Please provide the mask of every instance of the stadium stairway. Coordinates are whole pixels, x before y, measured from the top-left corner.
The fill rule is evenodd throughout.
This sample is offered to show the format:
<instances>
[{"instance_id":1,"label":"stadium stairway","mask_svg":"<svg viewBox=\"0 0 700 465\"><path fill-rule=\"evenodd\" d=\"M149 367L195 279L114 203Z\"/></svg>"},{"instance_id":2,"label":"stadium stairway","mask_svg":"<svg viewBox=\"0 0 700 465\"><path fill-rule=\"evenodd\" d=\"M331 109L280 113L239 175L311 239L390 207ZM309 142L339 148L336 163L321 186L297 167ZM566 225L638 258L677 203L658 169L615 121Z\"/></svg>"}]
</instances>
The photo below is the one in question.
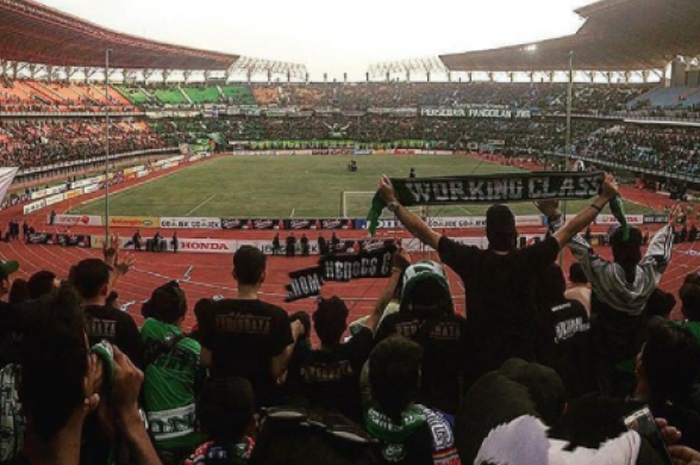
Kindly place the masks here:
<instances>
[{"instance_id":1,"label":"stadium stairway","mask_svg":"<svg viewBox=\"0 0 700 465\"><path fill-rule=\"evenodd\" d=\"M178 87L177 88L187 101L190 105L194 104L193 100L191 99L182 87L178 85Z\"/></svg>"}]
</instances>

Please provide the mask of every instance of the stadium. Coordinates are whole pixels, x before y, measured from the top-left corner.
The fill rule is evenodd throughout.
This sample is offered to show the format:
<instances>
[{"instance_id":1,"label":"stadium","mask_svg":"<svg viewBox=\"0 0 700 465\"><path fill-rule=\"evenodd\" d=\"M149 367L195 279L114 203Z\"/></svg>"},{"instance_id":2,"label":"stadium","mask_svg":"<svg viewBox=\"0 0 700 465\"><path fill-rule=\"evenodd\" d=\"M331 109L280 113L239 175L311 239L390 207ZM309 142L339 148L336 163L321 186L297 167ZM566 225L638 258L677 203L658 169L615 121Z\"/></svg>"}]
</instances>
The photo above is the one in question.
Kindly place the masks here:
<instances>
[{"instance_id":1,"label":"stadium","mask_svg":"<svg viewBox=\"0 0 700 465\"><path fill-rule=\"evenodd\" d=\"M31 0L0 0L0 275L3 301L0 305L0 428L0 463L42 463L40 441L21 443L24 432L60 411L41 402L52 383L30 368L38 360L74 375L66 344L70 315L56 316L75 293L91 346L104 340L133 359L132 371L117 360L117 377L141 370L140 406L150 422L140 441L126 436L107 440L137 451L115 459L99 432L82 443L104 442L80 463L249 463L232 455L231 443L253 454L250 463L283 464L273 450L324 442L304 463L507 463L700 463L700 248L696 200L700 195L700 6L691 0L600 0L575 10L584 24L575 34L500 48L372 64L361 81L334 79L312 80L306 64L260 59L156 41L116 31ZM197 393L237 388L236 399L257 398L249 408L270 407L270 431L219 437L208 428L225 427L215 416L231 408L237 416L248 407L227 405L216 391L208 412L194 397L178 406L155 385L166 384L172 368L190 356L180 345L196 348L194 366L208 365L210 378ZM383 431L398 420L385 405L390 392L412 384L390 369L365 376L370 399L360 406L360 371L376 362L409 366L412 359L386 355L401 345L392 334L402 335L421 351L414 397L397 416L413 412L430 443L421 459L418 445ZM549 448L558 440L598 457L589 462L564 447L544 458L523 451L519 462L496 451L517 450L516 435L536 432ZM571 298L547 301L546 293L577 289L572 265L579 263L589 290L584 315L556 321ZM215 309L255 288L255 296L284 313L226 312ZM325 436L342 436L327 419L337 412L356 443L350 453ZM233 255L264 262L256 283L247 283L242 265L232 274ZM172 321L155 311L175 286L180 313ZM647 405L653 429L617 428ZM334 346L322 331L324 314L343 314L351 325L336 322ZM411 302L411 273L432 275L441 289L424 285ZM486 411L522 394L517 386L528 388L530 397L511 412ZM126 328L141 333L137 359L119 341ZM255 343L258 326L272 324L288 343L279 349L269 334ZM664 445L666 423L657 428L652 413L683 433L679 443ZM195 391L190 372L173 374L179 390ZM35 295L31 283L50 276L50 290ZM592 403L591 394L627 400L619 404ZM330 357L367 352L336 367ZM430 316L427 308L446 305L450 315ZM20 374L36 386L18 395ZM275 431L275 421L289 422L290 414L296 427ZM697 338L697 347L678 346L687 335ZM587 436L572 425L585 424L598 433ZM477 427L464 416L483 417L488 425ZM90 293L101 272L109 283ZM46 434L54 434L67 424L59 419ZM556 215L547 209L552 200L562 201ZM561 267L551 278L542 263ZM494 446L499 430L510 443ZM92 309L112 306L118 317ZM635 452L616 450L627 439ZM243 447L243 435L261 451ZM259 374L264 363L277 375ZM653 355L643 356L643 347L657 347ZM507 203L507 214L492 204ZM31 407L18 408L22 395ZM211 458L223 446L221 461Z\"/></svg>"}]
</instances>

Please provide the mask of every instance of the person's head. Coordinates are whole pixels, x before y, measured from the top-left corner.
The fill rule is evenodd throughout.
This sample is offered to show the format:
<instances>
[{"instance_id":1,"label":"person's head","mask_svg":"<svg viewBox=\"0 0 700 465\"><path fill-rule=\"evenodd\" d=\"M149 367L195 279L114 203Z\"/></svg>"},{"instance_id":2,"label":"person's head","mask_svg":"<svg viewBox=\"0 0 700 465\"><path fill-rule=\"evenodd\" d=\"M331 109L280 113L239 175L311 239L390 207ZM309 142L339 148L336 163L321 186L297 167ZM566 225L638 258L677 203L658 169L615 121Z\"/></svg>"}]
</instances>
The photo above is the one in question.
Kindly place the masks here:
<instances>
[{"instance_id":1,"label":"person's head","mask_svg":"<svg viewBox=\"0 0 700 465\"><path fill-rule=\"evenodd\" d=\"M676 304L676 299L672 293L665 292L658 288L656 288L649 297L646 304L645 311L649 316L657 316L663 318L668 318L670 314L673 310Z\"/></svg>"},{"instance_id":2,"label":"person's head","mask_svg":"<svg viewBox=\"0 0 700 465\"><path fill-rule=\"evenodd\" d=\"M379 410L393 420L399 422L403 411L412 405L417 398L420 390L423 356L423 350L420 345L401 336L396 335L388 338L378 344L371 353L369 360L369 374L372 396Z\"/></svg>"},{"instance_id":3,"label":"person's head","mask_svg":"<svg viewBox=\"0 0 700 465\"><path fill-rule=\"evenodd\" d=\"M700 274L694 272L687 275L679 293L682 303L682 311L685 318L691 321L696 321L700 322Z\"/></svg>"},{"instance_id":4,"label":"person's head","mask_svg":"<svg viewBox=\"0 0 700 465\"><path fill-rule=\"evenodd\" d=\"M31 299L37 299L52 292L60 286L60 282L55 273L45 270L36 273L31 276L28 281L29 295Z\"/></svg>"},{"instance_id":5,"label":"person's head","mask_svg":"<svg viewBox=\"0 0 700 465\"><path fill-rule=\"evenodd\" d=\"M577 285L587 285L589 282L588 278L584 272L583 268L579 262L575 262L570 265L569 271L569 280L572 284Z\"/></svg>"},{"instance_id":6,"label":"person's head","mask_svg":"<svg viewBox=\"0 0 700 465\"><path fill-rule=\"evenodd\" d=\"M180 287L177 281L171 281L157 288L153 291L149 300L143 304L141 312L145 318L153 318L162 322L170 324L178 324L184 317L187 311L187 300L184 292Z\"/></svg>"},{"instance_id":7,"label":"person's head","mask_svg":"<svg viewBox=\"0 0 700 465\"><path fill-rule=\"evenodd\" d=\"M551 263L548 267L538 274L536 279L535 292L536 298L538 305L546 306L562 302L565 298L564 295L566 291L566 282L560 266L555 263Z\"/></svg>"},{"instance_id":8,"label":"person's head","mask_svg":"<svg viewBox=\"0 0 700 465\"><path fill-rule=\"evenodd\" d=\"M105 306L111 308L115 310L120 310L119 298L119 294L113 290L107 298L105 304Z\"/></svg>"},{"instance_id":9,"label":"person's head","mask_svg":"<svg viewBox=\"0 0 700 465\"><path fill-rule=\"evenodd\" d=\"M57 292L34 302L37 312L42 318L36 318L31 330L25 336L22 349L22 368L19 397L28 419L28 425L42 440L47 441L58 431L65 426L74 411L84 404L88 381L89 350L85 333L83 315L80 309L80 298L70 285L63 285Z\"/></svg>"},{"instance_id":10,"label":"person's head","mask_svg":"<svg viewBox=\"0 0 700 465\"><path fill-rule=\"evenodd\" d=\"M22 303L30 299L29 290L28 286L27 281L21 278L18 278L13 281L8 300L9 304L17 305Z\"/></svg>"},{"instance_id":11,"label":"person's head","mask_svg":"<svg viewBox=\"0 0 700 465\"><path fill-rule=\"evenodd\" d=\"M629 225L629 237L625 241L624 234L624 228L618 225L612 227L609 233L611 246L615 263L619 264L624 269L627 282L633 282L636 274L636 267L642 259L642 250L643 238L640 230Z\"/></svg>"},{"instance_id":12,"label":"person's head","mask_svg":"<svg viewBox=\"0 0 700 465\"><path fill-rule=\"evenodd\" d=\"M254 423L255 398L252 386L247 379L235 377L222 377L209 379L200 392L196 405L196 414L203 430L212 440L219 442L234 442L240 440L248 431Z\"/></svg>"},{"instance_id":13,"label":"person's head","mask_svg":"<svg viewBox=\"0 0 700 465\"><path fill-rule=\"evenodd\" d=\"M102 300L106 301L111 292L111 279L112 267L99 259L87 259L80 262L71 269L71 280L79 294L84 301L95 301Z\"/></svg>"},{"instance_id":14,"label":"person's head","mask_svg":"<svg viewBox=\"0 0 700 465\"><path fill-rule=\"evenodd\" d=\"M262 284L266 277L266 258L263 252L259 249L255 247L247 245L243 245L235 252L233 260L233 277L240 285L253 286L258 286Z\"/></svg>"},{"instance_id":15,"label":"person's head","mask_svg":"<svg viewBox=\"0 0 700 465\"><path fill-rule=\"evenodd\" d=\"M403 272L400 302L400 311L416 315L425 316L438 313L447 314L454 313L453 303L451 295L448 277L443 266L435 261L420 261L410 266Z\"/></svg>"},{"instance_id":16,"label":"person's head","mask_svg":"<svg viewBox=\"0 0 700 465\"><path fill-rule=\"evenodd\" d=\"M505 205L493 205L487 210L486 219L486 232L489 243L490 250L508 252L516 248L518 234L517 233L515 217L509 207Z\"/></svg>"},{"instance_id":17,"label":"person's head","mask_svg":"<svg viewBox=\"0 0 700 465\"><path fill-rule=\"evenodd\" d=\"M316 312L313 315L314 328L321 342L325 346L331 346L339 344L342 337L347 327L347 320L349 311L343 300L336 296L329 299L319 299Z\"/></svg>"},{"instance_id":18,"label":"person's head","mask_svg":"<svg viewBox=\"0 0 700 465\"><path fill-rule=\"evenodd\" d=\"M0 261L0 297L5 295L9 293L11 289L13 280L13 276L19 269L19 263L15 261Z\"/></svg>"},{"instance_id":19,"label":"person's head","mask_svg":"<svg viewBox=\"0 0 700 465\"><path fill-rule=\"evenodd\" d=\"M499 370L505 377L526 387L530 398L535 404L540 419L551 428L557 425L563 414L566 406L567 395L564 383L559 374L551 368L535 363L529 362L519 359L510 359L503 364Z\"/></svg>"},{"instance_id":20,"label":"person's head","mask_svg":"<svg viewBox=\"0 0 700 465\"><path fill-rule=\"evenodd\" d=\"M691 332L687 329L673 322L657 319L648 326L648 338L637 358L637 372L638 382L647 384L652 400L663 401L684 398L692 391L692 387L700 374L700 346Z\"/></svg>"},{"instance_id":21,"label":"person's head","mask_svg":"<svg viewBox=\"0 0 700 465\"><path fill-rule=\"evenodd\" d=\"M278 407L269 409L263 415L263 419L249 465L300 465L313 464L336 465L374 465L379 463L375 442L362 428L341 415L323 411L309 412L291 407Z\"/></svg>"}]
</instances>

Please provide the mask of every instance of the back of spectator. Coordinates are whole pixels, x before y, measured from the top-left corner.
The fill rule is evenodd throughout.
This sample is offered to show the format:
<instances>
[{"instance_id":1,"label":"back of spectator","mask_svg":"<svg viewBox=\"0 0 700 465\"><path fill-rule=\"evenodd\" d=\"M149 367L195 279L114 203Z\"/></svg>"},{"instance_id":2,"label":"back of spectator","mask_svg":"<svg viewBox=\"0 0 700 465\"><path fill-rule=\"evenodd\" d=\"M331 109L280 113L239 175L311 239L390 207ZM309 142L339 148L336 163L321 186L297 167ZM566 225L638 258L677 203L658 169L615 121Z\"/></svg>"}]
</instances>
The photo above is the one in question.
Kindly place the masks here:
<instances>
[{"instance_id":1,"label":"back of spectator","mask_svg":"<svg viewBox=\"0 0 700 465\"><path fill-rule=\"evenodd\" d=\"M395 335L379 343L372 352L369 362L369 376L374 406L368 410L365 423L366 430L376 439L380 441L383 463L396 463L404 465L419 465L445 463L456 465L461 463L454 443L451 425L442 414L416 403L420 392L423 351L419 345L401 336Z\"/></svg>"},{"instance_id":2,"label":"back of spectator","mask_svg":"<svg viewBox=\"0 0 700 465\"><path fill-rule=\"evenodd\" d=\"M71 280L82 299L82 304L86 317L86 328L91 345L106 340L117 346L138 366L142 366L142 355L143 349L139 331L132 317L128 313L120 311L106 305L108 298L112 291L114 275L113 267L98 259L87 259L78 263L71 271Z\"/></svg>"},{"instance_id":3,"label":"back of spectator","mask_svg":"<svg viewBox=\"0 0 700 465\"><path fill-rule=\"evenodd\" d=\"M210 359L213 376L220 377L238 376L249 380L254 388L259 406L266 406L281 402L278 382L284 374L294 350L294 343L304 332L301 322L291 323L285 310L277 306L261 301L258 294L266 278L266 258L260 249L250 246L242 246L234 255L233 277L238 282L238 298L220 300L205 306L198 316L198 337L202 344L202 359L207 363Z\"/></svg>"},{"instance_id":4,"label":"back of spectator","mask_svg":"<svg viewBox=\"0 0 700 465\"><path fill-rule=\"evenodd\" d=\"M548 366L556 370L562 378L571 397L577 397L582 394L596 390L594 379L593 352L591 341L591 327L587 313L583 305L577 300L570 300L565 297L566 283L561 268L556 264L552 264L535 280L535 291L538 304L536 325L538 329L537 358L538 363Z\"/></svg>"},{"instance_id":5,"label":"back of spectator","mask_svg":"<svg viewBox=\"0 0 700 465\"><path fill-rule=\"evenodd\" d=\"M316 311L313 315L314 328L321 343L320 349L314 350L301 344L297 345L290 367L287 383L294 395L300 396L306 404L331 411L335 410L356 421L361 421L363 417L359 387L360 373L373 347L373 328L362 327L344 344L342 339L347 327L348 309L344 302L336 296L330 299L320 299Z\"/></svg>"},{"instance_id":6,"label":"back of spectator","mask_svg":"<svg viewBox=\"0 0 700 465\"><path fill-rule=\"evenodd\" d=\"M202 431L209 440L199 446L193 454L185 461L185 465L244 465L248 463L255 446L255 442L251 436L255 426L254 410L255 406L255 399L253 389L250 382L242 378L213 378L205 384L197 400L197 417Z\"/></svg>"},{"instance_id":7,"label":"back of spectator","mask_svg":"<svg viewBox=\"0 0 700 465\"><path fill-rule=\"evenodd\" d=\"M180 463L202 439L196 432L195 411L196 386L200 372L200 357L201 347L198 342L185 336L181 328L187 309L187 301L184 293L176 282L172 281L154 290L149 301L144 304L142 312L146 320L141 330L141 336L144 348L144 364L145 378L142 395L144 409L148 419L149 428L162 457L170 463Z\"/></svg>"},{"instance_id":8,"label":"back of spectator","mask_svg":"<svg viewBox=\"0 0 700 465\"><path fill-rule=\"evenodd\" d=\"M393 334L398 334L414 341L422 347L424 354L419 402L446 413L454 414L457 409L468 366L468 356L473 352L468 339L467 321L462 317L455 314L448 279L442 265L431 261L421 261L408 267L404 273L399 312L386 316L377 331L376 340L381 341Z\"/></svg>"}]
</instances>

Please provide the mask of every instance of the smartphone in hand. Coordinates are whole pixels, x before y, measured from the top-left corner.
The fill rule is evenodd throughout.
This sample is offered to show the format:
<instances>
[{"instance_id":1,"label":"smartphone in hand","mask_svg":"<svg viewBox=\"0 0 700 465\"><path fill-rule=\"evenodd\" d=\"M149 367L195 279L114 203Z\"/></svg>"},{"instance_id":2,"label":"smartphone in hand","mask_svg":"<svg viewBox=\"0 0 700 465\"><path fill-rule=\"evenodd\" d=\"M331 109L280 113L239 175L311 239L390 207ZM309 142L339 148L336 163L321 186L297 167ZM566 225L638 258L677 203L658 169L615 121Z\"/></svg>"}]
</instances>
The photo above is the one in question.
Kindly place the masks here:
<instances>
[{"instance_id":1,"label":"smartphone in hand","mask_svg":"<svg viewBox=\"0 0 700 465\"><path fill-rule=\"evenodd\" d=\"M633 430L638 432L640 436L646 440L657 452L664 464L669 465L674 465L667 448L660 430L653 415L648 406L644 406L622 419L628 430Z\"/></svg>"}]
</instances>

